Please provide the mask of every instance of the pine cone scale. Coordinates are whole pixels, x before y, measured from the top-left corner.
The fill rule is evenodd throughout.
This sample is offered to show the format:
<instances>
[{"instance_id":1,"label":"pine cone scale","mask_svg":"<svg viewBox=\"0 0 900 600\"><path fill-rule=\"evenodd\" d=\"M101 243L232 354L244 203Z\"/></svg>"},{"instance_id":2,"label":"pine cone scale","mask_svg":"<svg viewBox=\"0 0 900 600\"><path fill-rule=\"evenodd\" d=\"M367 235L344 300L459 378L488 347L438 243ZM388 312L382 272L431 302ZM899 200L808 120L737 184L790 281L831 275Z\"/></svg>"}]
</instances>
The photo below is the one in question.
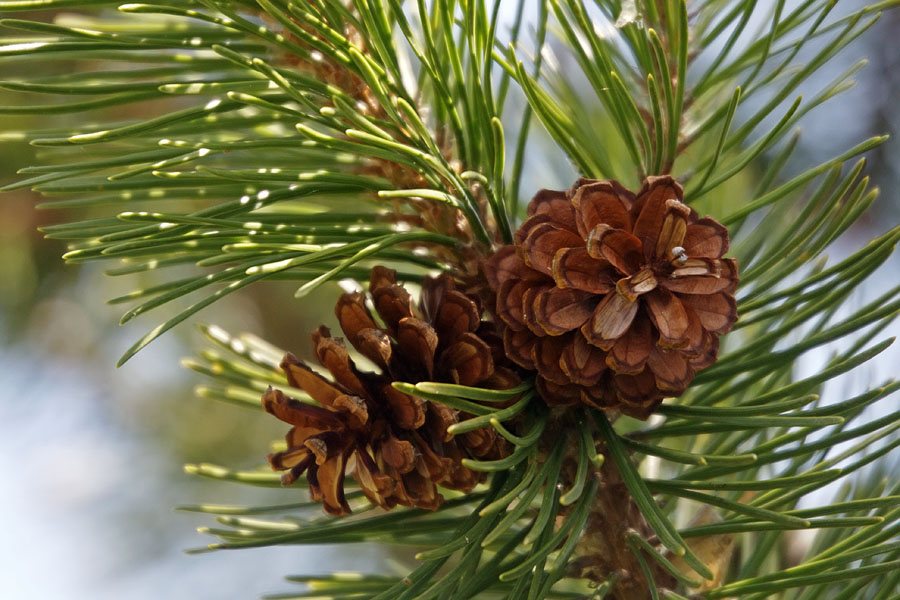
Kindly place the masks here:
<instances>
[{"instance_id":1,"label":"pine cone scale","mask_svg":"<svg viewBox=\"0 0 900 600\"><path fill-rule=\"evenodd\" d=\"M562 288L572 288L595 294L606 294L614 288L615 282L608 269L604 268L609 264L605 260L592 257L587 249L581 248L563 248L558 251L554 258L553 267L553 275L556 286Z\"/></svg>"},{"instance_id":2,"label":"pine cone scale","mask_svg":"<svg viewBox=\"0 0 900 600\"><path fill-rule=\"evenodd\" d=\"M357 331L355 342L351 340L351 345L359 352L374 363L380 368L387 371L393 361L393 348L389 337L385 331L378 329L368 328Z\"/></svg>"},{"instance_id":3,"label":"pine cone scale","mask_svg":"<svg viewBox=\"0 0 900 600\"><path fill-rule=\"evenodd\" d=\"M432 379L434 372L434 357L438 346L439 338L435 330L422 320L410 316L400 320L396 329L397 345L405 362L412 366L418 367L417 371L421 372L423 379Z\"/></svg>"},{"instance_id":4,"label":"pine cone scale","mask_svg":"<svg viewBox=\"0 0 900 600\"><path fill-rule=\"evenodd\" d=\"M604 350L609 350L618 338L626 332L637 314L639 306L638 302L630 301L623 295L615 291L606 295L596 308L589 322L580 329L588 342Z\"/></svg>"},{"instance_id":5,"label":"pine cone scale","mask_svg":"<svg viewBox=\"0 0 900 600\"><path fill-rule=\"evenodd\" d=\"M576 214L572 209L571 205L566 197L565 193L552 190L540 190L532 201L528 208L528 215L531 216L541 215L549 218L549 222L559 223L566 229L573 232L577 232L578 228L576 220Z\"/></svg>"},{"instance_id":6,"label":"pine cone scale","mask_svg":"<svg viewBox=\"0 0 900 600\"><path fill-rule=\"evenodd\" d=\"M681 301L693 310L698 316L703 328L710 332L717 333L725 333L730 330L737 317L737 309L734 296L725 292L720 292L713 294L706 295L686 294L680 294Z\"/></svg>"},{"instance_id":7,"label":"pine cone scale","mask_svg":"<svg viewBox=\"0 0 900 600\"><path fill-rule=\"evenodd\" d=\"M490 347L475 334L468 332L442 352L442 363L440 367L454 383L466 386L474 386L479 382L489 378L493 373L493 361Z\"/></svg>"},{"instance_id":8,"label":"pine cone scale","mask_svg":"<svg viewBox=\"0 0 900 600\"><path fill-rule=\"evenodd\" d=\"M670 278L662 281L661 285L672 292L688 293L706 295L711 294L728 289L736 273L736 267L732 260L698 259L690 259L685 265L674 270Z\"/></svg>"},{"instance_id":9,"label":"pine cone scale","mask_svg":"<svg viewBox=\"0 0 900 600\"><path fill-rule=\"evenodd\" d=\"M687 332L689 323L685 308L681 301L672 293L664 289L660 289L646 295L645 299L649 317L659 334L659 345L669 348L682 348L688 343Z\"/></svg>"},{"instance_id":10,"label":"pine cone scale","mask_svg":"<svg viewBox=\"0 0 900 600\"><path fill-rule=\"evenodd\" d=\"M280 365L286 375L291 386L303 389L317 402L322 405L328 407L332 406L336 398L347 394L349 390L343 389L312 370L300 361L291 353L287 353Z\"/></svg>"},{"instance_id":11,"label":"pine cone scale","mask_svg":"<svg viewBox=\"0 0 900 600\"><path fill-rule=\"evenodd\" d=\"M532 349L538 338L531 335L526 331L516 331L511 328L506 328L503 336L504 350L509 359L525 369L531 370L535 370L535 364L532 358Z\"/></svg>"},{"instance_id":12,"label":"pine cone scale","mask_svg":"<svg viewBox=\"0 0 900 600\"><path fill-rule=\"evenodd\" d=\"M596 298L590 293L569 288L560 289L556 287L544 289L536 295L534 308L537 322L547 335L556 336L580 327L592 315L597 304Z\"/></svg>"},{"instance_id":13,"label":"pine cone scale","mask_svg":"<svg viewBox=\"0 0 900 600\"><path fill-rule=\"evenodd\" d=\"M579 186L571 201L571 205L575 208L576 220L579 232L585 238L596 226L603 224L615 229L629 231L633 228L629 211L630 201L623 199L620 191L616 189L610 182L599 182Z\"/></svg>"},{"instance_id":14,"label":"pine cone scale","mask_svg":"<svg viewBox=\"0 0 900 600\"><path fill-rule=\"evenodd\" d=\"M633 207L633 212L637 214L632 231L633 235L642 241L644 247L645 257L649 259L654 256L666 214L672 208L668 200L674 200L680 204L683 199L681 187L669 177L650 177L645 183L645 189L638 195Z\"/></svg>"},{"instance_id":15,"label":"pine cone scale","mask_svg":"<svg viewBox=\"0 0 900 600\"><path fill-rule=\"evenodd\" d=\"M445 345L451 344L463 335L476 331L481 322L481 310L470 298L455 290L448 290L443 293L441 308L435 315L432 324L439 340Z\"/></svg>"},{"instance_id":16,"label":"pine cone scale","mask_svg":"<svg viewBox=\"0 0 900 600\"><path fill-rule=\"evenodd\" d=\"M332 338L328 329L322 326L313 334L313 342L318 360L328 371L335 374L336 380L343 383L351 393L369 399L366 387L352 363L349 354L344 346Z\"/></svg>"},{"instance_id":17,"label":"pine cone scale","mask_svg":"<svg viewBox=\"0 0 900 600\"><path fill-rule=\"evenodd\" d=\"M664 391L681 392L686 388L693 376L686 359L682 353L671 350L667 350L657 346L653 347L647 360L647 365L653 373L655 378L657 387Z\"/></svg>"},{"instance_id":18,"label":"pine cone scale","mask_svg":"<svg viewBox=\"0 0 900 600\"><path fill-rule=\"evenodd\" d=\"M640 270L644 261L642 243L637 237L624 230L610 227L604 224L599 224L592 230L587 239L587 247L588 253L593 259L604 260L621 273L627 275L634 274Z\"/></svg>"},{"instance_id":19,"label":"pine cone scale","mask_svg":"<svg viewBox=\"0 0 900 600\"><path fill-rule=\"evenodd\" d=\"M368 329L375 330L379 329L364 303L364 297L361 293L356 292L342 295L335 307L335 313L342 330L347 339L358 351L363 352L360 348L356 346L355 342L359 337L360 332Z\"/></svg>"},{"instance_id":20,"label":"pine cone scale","mask_svg":"<svg viewBox=\"0 0 900 600\"><path fill-rule=\"evenodd\" d=\"M658 281L652 270L646 268L617 281L615 290L629 302L635 302L640 295L648 293L654 290L658 286Z\"/></svg>"},{"instance_id":21,"label":"pine cone scale","mask_svg":"<svg viewBox=\"0 0 900 600\"><path fill-rule=\"evenodd\" d=\"M426 418L425 402L421 399L398 391L386 382L381 389L381 393L387 404L394 424L401 429L408 430L415 430L424 425Z\"/></svg>"},{"instance_id":22,"label":"pine cone scale","mask_svg":"<svg viewBox=\"0 0 900 600\"><path fill-rule=\"evenodd\" d=\"M528 266L548 275L552 275L553 259L558 249L568 247L576 247L583 244L583 240L574 233L550 223L540 223L532 229L524 241L524 245L527 249L525 255L525 261Z\"/></svg>"},{"instance_id":23,"label":"pine cone scale","mask_svg":"<svg viewBox=\"0 0 900 600\"><path fill-rule=\"evenodd\" d=\"M559 363L561 369L572 383L588 387L597 385L607 369L607 354L587 343L583 336L574 334L572 343L566 345L561 356Z\"/></svg>"},{"instance_id":24,"label":"pine cone scale","mask_svg":"<svg viewBox=\"0 0 900 600\"><path fill-rule=\"evenodd\" d=\"M339 516L351 513L344 491L344 485L346 461L347 457L344 449L329 457L321 464L317 464L316 476L318 491L313 496L321 496L325 509L329 512Z\"/></svg>"},{"instance_id":25,"label":"pine cone scale","mask_svg":"<svg viewBox=\"0 0 900 600\"><path fill-rule=\"evenodd\" d=\"M262 397L263 406L266 411L284 421L295 423L298 427L327 428L339 429L343 426L342 422L333 412L323 408L307 404L288 398L280 391L270 387Z\"/></svg>"},{"instance_id":26,"label":"pine cone scale","mask_svg":"<svg viewBox=\"0 0 900 600\"><path fill-rule=\"evenodd\" d=\"M567 346L571 344L569 335L564 337L543 337L539 339L532 349L532 359L537 368L544 378L560 385L565 385L570 382L560 363L560 357Z\"/></svg>"},{"instance_id":27,"label":"pine cone scale","mask_svg":"<svg viewBox=\"0 0 900 600\"><path fill-rule=\"evenodd\" d=\"M616 340L610 351L606 356L606 364L617 373L630 374L637 374L643 370L651 351L653 344L651 327L646 319L637 319L629 330Z\"/></svg>"},{"instance_id":28,"label":"pine cone scale","mask_svg":"<svg viewBox=\"0 0 900 600\"><path fill-rule=\"evenodd\" d=\"M707 217L687 226L684 240L682 244L689 256L700 258L719 258L729 250L729 238L727 230L720 224L714 220Z\"/></svg>"}]
</instances>

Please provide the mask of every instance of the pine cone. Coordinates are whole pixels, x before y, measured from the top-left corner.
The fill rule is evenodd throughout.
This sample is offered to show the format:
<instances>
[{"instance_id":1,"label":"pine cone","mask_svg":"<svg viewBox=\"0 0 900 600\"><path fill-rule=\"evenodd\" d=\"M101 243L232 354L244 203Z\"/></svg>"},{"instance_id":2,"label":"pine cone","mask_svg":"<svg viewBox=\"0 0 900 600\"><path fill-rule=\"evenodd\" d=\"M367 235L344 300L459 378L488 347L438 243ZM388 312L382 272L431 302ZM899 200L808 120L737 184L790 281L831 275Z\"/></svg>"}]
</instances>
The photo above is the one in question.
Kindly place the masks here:
<instances>
[{"instance_id":1,"label":"pine cone","mask_svg":"<svg viewBox=\"0 0 900 600\"><path fill-rule=\"evenodd\" d=\"M501 339L493 330L493 325L482 321L480 305L457 290L450 275L426 279L418 309L414 311L409 293L395 282L395 272L379 266L371 270L370 297L383 326L378 325L368 310L364 293L343 293L334 310L345 335L355 349L378 366L382 373L358 371L341 339L332 337L324 325L312 334L316 356L335 381L328 380L288 353L281 364L291 385L308 393L320 406L302 403L271 387L263 396L263 409L293 426L287 435L287 450L268 455L272 469L288 471L281 477L285 486L295 482L305 470L313 499L322 500L326 511L339 516L351 512L344 495L344 479L348 469L371 502L387 509L399 505L436 510L443 499L436 486L469 492L484 476L461 465L464 457L493 460L509 455L508 444L491 426L454 437L446 429L468 414L405 394L392 387L392 382L436 381L496 389L510 389L521 382L503 356Z\"/></svg>"},{"instance_id":2,"label":"pine cone","mask_svg":"<svg viewBox=\"0 0 900 600\"><path fill-rule=\"evenodd\" d=\"M521 366L538 372L537 385L547 404L570 404L581 402L600 408L615 409L644 420L656 409L664 396L677 396L685 390L696 372L714 363L718 354L718 335L730 330L737 318L734 294L738 281L736 260L722 258L729 245L728 231L710 216L699 220L696 212L682 202L683 188L669 176L647 178L638 195L627 190L615 181L579 179L568 192L540 190L528 206L528 218L515 234L515 245L504 246L488 261L485 270L496 299L496 313L504 325L504 344L508 357Z\"/></svg>"}]
</instances>

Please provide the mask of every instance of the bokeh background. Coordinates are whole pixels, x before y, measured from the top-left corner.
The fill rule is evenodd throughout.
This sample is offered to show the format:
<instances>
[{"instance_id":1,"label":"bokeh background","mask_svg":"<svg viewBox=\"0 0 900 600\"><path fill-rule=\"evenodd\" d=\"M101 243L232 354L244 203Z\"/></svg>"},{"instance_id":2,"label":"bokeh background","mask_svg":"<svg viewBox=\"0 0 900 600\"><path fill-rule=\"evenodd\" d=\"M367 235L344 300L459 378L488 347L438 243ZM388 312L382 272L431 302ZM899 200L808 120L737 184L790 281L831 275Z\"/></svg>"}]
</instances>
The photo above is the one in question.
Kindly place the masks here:
<instances>
[{"instance_id":1,"label":"bokeh background","mask_svg":"<svg viewBox=\"0 0 900 600\"><path fill-rule=\"evenodd\" d=\"M266 504L287 502L284 492L204 481L183 473L182 464L207 461L250 469L258 464L269 440L283 434L281 425L268 417L194 397L191 389L201 382L200 376L179 367L180 358L192 355L202 336L187 324L152 344L121 369L113 368L117 358L134 340L165 317L165 310L155 311L123 328L116 325L123 308L104 303L141 285L139 277L103 277L103 265L65 266L59 256L66 250L62 241L44 240L37 227L71 219L64 211L35 210L40 199L26 190L0 194L0 513L0 599L93 599L100 600L249 598L285 589L284 574L372 568L378 561L377 548L311 554L302 548L283 547L187 556L182 551L208 543L194 528L210 523L197 515L175 512L173 506L201 502ZM809 114L788 174L831 157L873 134L900 132L900 11L888 11L877 25L806 85L812 93L864 56L870 64L859 73L857 86ZM292 299L293 288L266 283L227 298L199 316L202 322L213 322L232 332L251 331L288 350L308 355L308 331L330 316L335 290L327 286L301 303ZM900 139L895 138L870 153L868 171L884 192L878 203L831 253L838 254L855 249L900 220ZM9 135L0 138L0 186L15 180L17 169L39 161L32 149ZM533 187L569 187L572 174L558 157L541 162L555 167L526 169ZM860 293L860 299L897 283L900 263L895 257ZM896 374L900 353L892 348L864 378L877 381ZM42 116L0 116L4 121L1 131L45 126ZM0 79L10 79L21 66L0 62ZM0 104L14 104L22 100L0 89ZM76 127L82 115L67 116ZM884 401L900 408L896 398ZM856 1L839 9L848 12Z\"/></svg>"}]
</instances>

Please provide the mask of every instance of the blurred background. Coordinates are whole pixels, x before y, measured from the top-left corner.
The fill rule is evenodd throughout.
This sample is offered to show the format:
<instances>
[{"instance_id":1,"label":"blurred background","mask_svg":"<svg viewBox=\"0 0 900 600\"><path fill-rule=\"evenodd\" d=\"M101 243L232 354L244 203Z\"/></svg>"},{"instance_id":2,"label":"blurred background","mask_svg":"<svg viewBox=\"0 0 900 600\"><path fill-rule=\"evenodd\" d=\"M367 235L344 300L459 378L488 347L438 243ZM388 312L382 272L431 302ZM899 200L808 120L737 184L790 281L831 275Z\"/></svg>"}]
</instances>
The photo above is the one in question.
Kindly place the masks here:
<instances>
[{"instance_id":1,"label":"blurred background","mask_svg":"<svg viewBox=\"0 0 900 600\"><path fill-rule=\"evenodd\" d=\"M302 548L283 547L186 556L183 551L210 542L194 530L211 520L173 510L174 505L204 502L263 504L291 502L286 492L204 481L183 473L182 464L205 461L252 469L263 459L269 440L283 435L283 425L264 415L194 397L192 389L202 378L178 366L180 358L191 355L201 339L195 329L185 324L151 345L119 370L113 368L118 357L133 341L166 316L164 308L121 328L115 325L124 309L104 302L141 286L139 276L104 277L102 265L63 265L64 243L43 239L37 227L71 220L67 212L35 210L40 199L24 189L0 195L0 513L5 520L0 548L0 598L150 599L164 593L168 599L251 598L286 588L281 579L285 574L373 568L377 551L309 553ZM888 12L869 33L821 71L807 86L812 92L865 56L870 64L858 74L858 86L809 114L791 172L825 160L872 135L900 131L900 43L900 11ZM330 322L335 289L327 286L301 304L292 298L293 287L269 283L234 294L201 315L199 321L215 323L232 332L250 331L298 354L308 355L308 334L320 321ZM856 249L897 222L900 217L900 140L893 139L869 154L868 172L883 191L881 199L833 252L837 254ZM38 162L32 148L8 137L0 139L0 187L17 179L16 170ZM899 356L894 348L880 358L879 371L857 376L873 383L895 374ZM536 187L568 187L572 175L563 168L541 180L542 169L528 169ZM900 272L896 257L862 295L867 296L896 283ZM5 116L2 131L46 126L42 117ZM0 105L21 102L14 94L0 91ZM0 79L14 78L16 67L0 65ZM70 121L76 127L83 117L71 114Z\"/></svg>"}]
</instances>

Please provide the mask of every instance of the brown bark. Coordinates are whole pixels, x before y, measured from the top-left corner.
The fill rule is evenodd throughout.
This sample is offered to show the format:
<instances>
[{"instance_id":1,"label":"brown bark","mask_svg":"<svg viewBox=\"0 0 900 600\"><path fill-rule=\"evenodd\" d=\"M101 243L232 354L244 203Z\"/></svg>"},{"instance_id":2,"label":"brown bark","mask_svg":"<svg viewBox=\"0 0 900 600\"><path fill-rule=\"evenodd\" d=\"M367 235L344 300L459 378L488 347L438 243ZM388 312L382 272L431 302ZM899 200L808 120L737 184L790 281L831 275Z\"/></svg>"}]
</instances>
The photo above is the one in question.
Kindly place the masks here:
<instances>
[{"instance_id":1,"label":"brown bark","mask_svg":"<svg viewBox=\"0 0 900 600\"><path fill-rule=\"evenodd\" d=\"M601 482L573 561L569 568L569 576L589 579L599 584L608 580L611 575L616 574L617 578L606 598L610 600L647 600L651 597L649 585L636 557L627 544L626 535L633 530L646 539L653 537L653 533L631 496L613 461L606 461L599 472ZM647 563L652 570L657 587L674 587L675 580L652 560L648 558Z\"/></svg>"}]
</instances>

